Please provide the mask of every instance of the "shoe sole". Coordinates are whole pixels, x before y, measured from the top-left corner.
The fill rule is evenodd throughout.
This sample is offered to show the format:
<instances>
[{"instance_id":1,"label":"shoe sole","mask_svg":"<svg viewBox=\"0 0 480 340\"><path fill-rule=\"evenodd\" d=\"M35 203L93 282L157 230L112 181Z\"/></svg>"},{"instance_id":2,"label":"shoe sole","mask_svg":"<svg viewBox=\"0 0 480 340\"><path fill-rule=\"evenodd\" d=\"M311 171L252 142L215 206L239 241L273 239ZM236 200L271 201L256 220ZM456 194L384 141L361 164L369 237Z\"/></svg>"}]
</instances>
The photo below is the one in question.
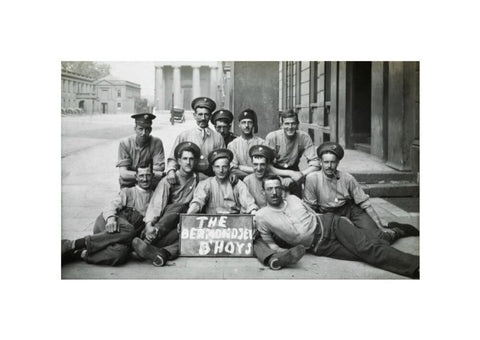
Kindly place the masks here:
<instances>
[{"instance_id":1,"label":"shoe sole","mask_svg":"<svg viewBox=\"0 0 480 340\"><path fill-rule=\"evenodd\" d=\"M161 256L159 251L153 246L148 244L142 240L138 238L135 238L132 242L132 246L137 254L138 255L143 258L152 261L153 266L159 267L163 266L165 262Z\"/></svg>"}]
</instances>

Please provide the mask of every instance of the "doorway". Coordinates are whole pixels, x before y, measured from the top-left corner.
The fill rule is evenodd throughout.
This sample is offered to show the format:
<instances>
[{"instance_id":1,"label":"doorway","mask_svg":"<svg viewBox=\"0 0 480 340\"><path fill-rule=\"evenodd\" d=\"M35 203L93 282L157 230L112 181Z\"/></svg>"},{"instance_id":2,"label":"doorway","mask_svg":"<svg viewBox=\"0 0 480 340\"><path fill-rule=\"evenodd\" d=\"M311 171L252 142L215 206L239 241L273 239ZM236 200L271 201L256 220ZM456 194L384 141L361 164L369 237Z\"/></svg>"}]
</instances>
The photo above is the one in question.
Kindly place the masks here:
<instances>
[{"instance_id":1,"label":"doorway","mask_svg":"<svg viewBox=\"0 0 480 340\"><path fill-rule=\"evenodd\" d=\"M352 66L351 101L350 105L351 111L351 133L352 131L351 140L354 148L363 151L370 153L371 141L371 96L372 78L371 74L372 70L372 62L352 62Z\"/></svg>"},{"instance_id":2,"label":"doorway","mask_svg":"<svg viewBox=\"0 0 480 340\"><path fill-rule=\"evenodd\" d=\"M102 112L103 114L108 113L108 103L101 103L102 107Z\"/></svg>"}]
</instances>

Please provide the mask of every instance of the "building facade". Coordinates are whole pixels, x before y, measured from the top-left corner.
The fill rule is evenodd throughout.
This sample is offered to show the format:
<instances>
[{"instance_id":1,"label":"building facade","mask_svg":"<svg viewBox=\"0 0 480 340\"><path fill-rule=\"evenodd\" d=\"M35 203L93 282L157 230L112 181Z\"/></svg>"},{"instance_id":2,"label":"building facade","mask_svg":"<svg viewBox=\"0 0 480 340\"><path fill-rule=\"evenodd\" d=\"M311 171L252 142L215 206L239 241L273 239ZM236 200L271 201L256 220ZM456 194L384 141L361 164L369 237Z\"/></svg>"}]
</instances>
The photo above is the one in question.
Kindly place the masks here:
<instances>
[{"instance_id":1,"label":"building facade","mask_svg":"<svg viewBox=\"0 0 480 340\"><path fill-rule=\"evenodd\" d=\"M222 108L225 106L224 97L222 62L155 62L155 84L154 105L157 110L170 110L172 106L188 110L192 110L190 106L193 99L200 96L206 96L211 98L217 103L217 107Z\"/></svg>"},{"instance_id":2,"label":"building facade","mask_svg":"<svg viewBox=\"0 0 480 340\"><path fill-rule=\"evenodd\" d=\"M385 161L387 165L397 170L419 172L419 62L331 62L311 61L309 62L282 62L279 66L279 110L294 109L298 111L301 122L300 128L309 133L317 146L325 141L334 141L349 149L356 149L372 154Z\"/></svg>"},{"instance_id":3,"label":"building facade","mask_svg":"<svg viewBox=\"0 0 480 340\"><path fill-rule=\"evenodd\" d=\"M95 103L97 98L95 91L94 79L92 78L75 73L66 71L62 69L61 74L61 104L62 112L67 112L71 113L76 112L91 113L95 112Z\"/></svg>"},{"instance_id":4,"label":"building facade","mask_svg":"<svg viewBox=\"0 0 480 340\"><path fill-rule=\"evenodd\" d=\"M95 85L96 95L98 99L98 112L103 114L108 113L136 113L136 102L141 100L141 85L129 81L116 79L115 77L109 75L94 82Z\"/></svg>"}]
</instances>

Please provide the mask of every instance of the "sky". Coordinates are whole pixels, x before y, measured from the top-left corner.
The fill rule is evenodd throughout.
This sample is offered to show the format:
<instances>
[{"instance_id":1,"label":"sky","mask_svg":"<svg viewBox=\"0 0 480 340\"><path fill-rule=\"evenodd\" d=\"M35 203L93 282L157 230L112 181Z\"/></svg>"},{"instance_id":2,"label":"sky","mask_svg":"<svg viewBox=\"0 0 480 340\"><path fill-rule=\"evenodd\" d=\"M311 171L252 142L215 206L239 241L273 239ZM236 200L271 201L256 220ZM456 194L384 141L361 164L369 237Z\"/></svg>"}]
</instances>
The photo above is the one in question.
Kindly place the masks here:
<instances>
[{"instance_id":1,"label":"sky","mask_svg":"<svg viewBox=\"0 0 480 340\"><path fill-rule=\"evenodd\" d=\"M155 76L154 61L103 61L99 63L103 63L111 65L110 74L118 79L130 81L141 85L141 96L148 99L152 103L154 99L154 86Z\"/></svg>"}]
</instances>

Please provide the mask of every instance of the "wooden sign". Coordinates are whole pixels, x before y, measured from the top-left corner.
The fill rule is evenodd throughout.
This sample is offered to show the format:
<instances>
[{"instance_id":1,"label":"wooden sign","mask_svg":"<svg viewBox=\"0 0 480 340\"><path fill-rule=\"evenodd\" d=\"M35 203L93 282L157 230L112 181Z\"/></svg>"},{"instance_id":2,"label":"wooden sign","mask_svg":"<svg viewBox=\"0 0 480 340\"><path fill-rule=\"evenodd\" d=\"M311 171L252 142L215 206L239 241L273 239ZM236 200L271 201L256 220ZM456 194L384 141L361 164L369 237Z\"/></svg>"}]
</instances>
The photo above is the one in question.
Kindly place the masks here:
<instances>
[{"instance_id":1,"label":"wooden sign","mask_svg":"<svg viewBox=\"0 0 480 340\"><path fill-rule=\"evenodd\" d=\"M214 257L253 257L253 215L244 214L238 215L234 214L230 215L186 214L181 214L180 219L181 232L180 235L180 256L187 256Z\"/></svg>"}]
</instances>

